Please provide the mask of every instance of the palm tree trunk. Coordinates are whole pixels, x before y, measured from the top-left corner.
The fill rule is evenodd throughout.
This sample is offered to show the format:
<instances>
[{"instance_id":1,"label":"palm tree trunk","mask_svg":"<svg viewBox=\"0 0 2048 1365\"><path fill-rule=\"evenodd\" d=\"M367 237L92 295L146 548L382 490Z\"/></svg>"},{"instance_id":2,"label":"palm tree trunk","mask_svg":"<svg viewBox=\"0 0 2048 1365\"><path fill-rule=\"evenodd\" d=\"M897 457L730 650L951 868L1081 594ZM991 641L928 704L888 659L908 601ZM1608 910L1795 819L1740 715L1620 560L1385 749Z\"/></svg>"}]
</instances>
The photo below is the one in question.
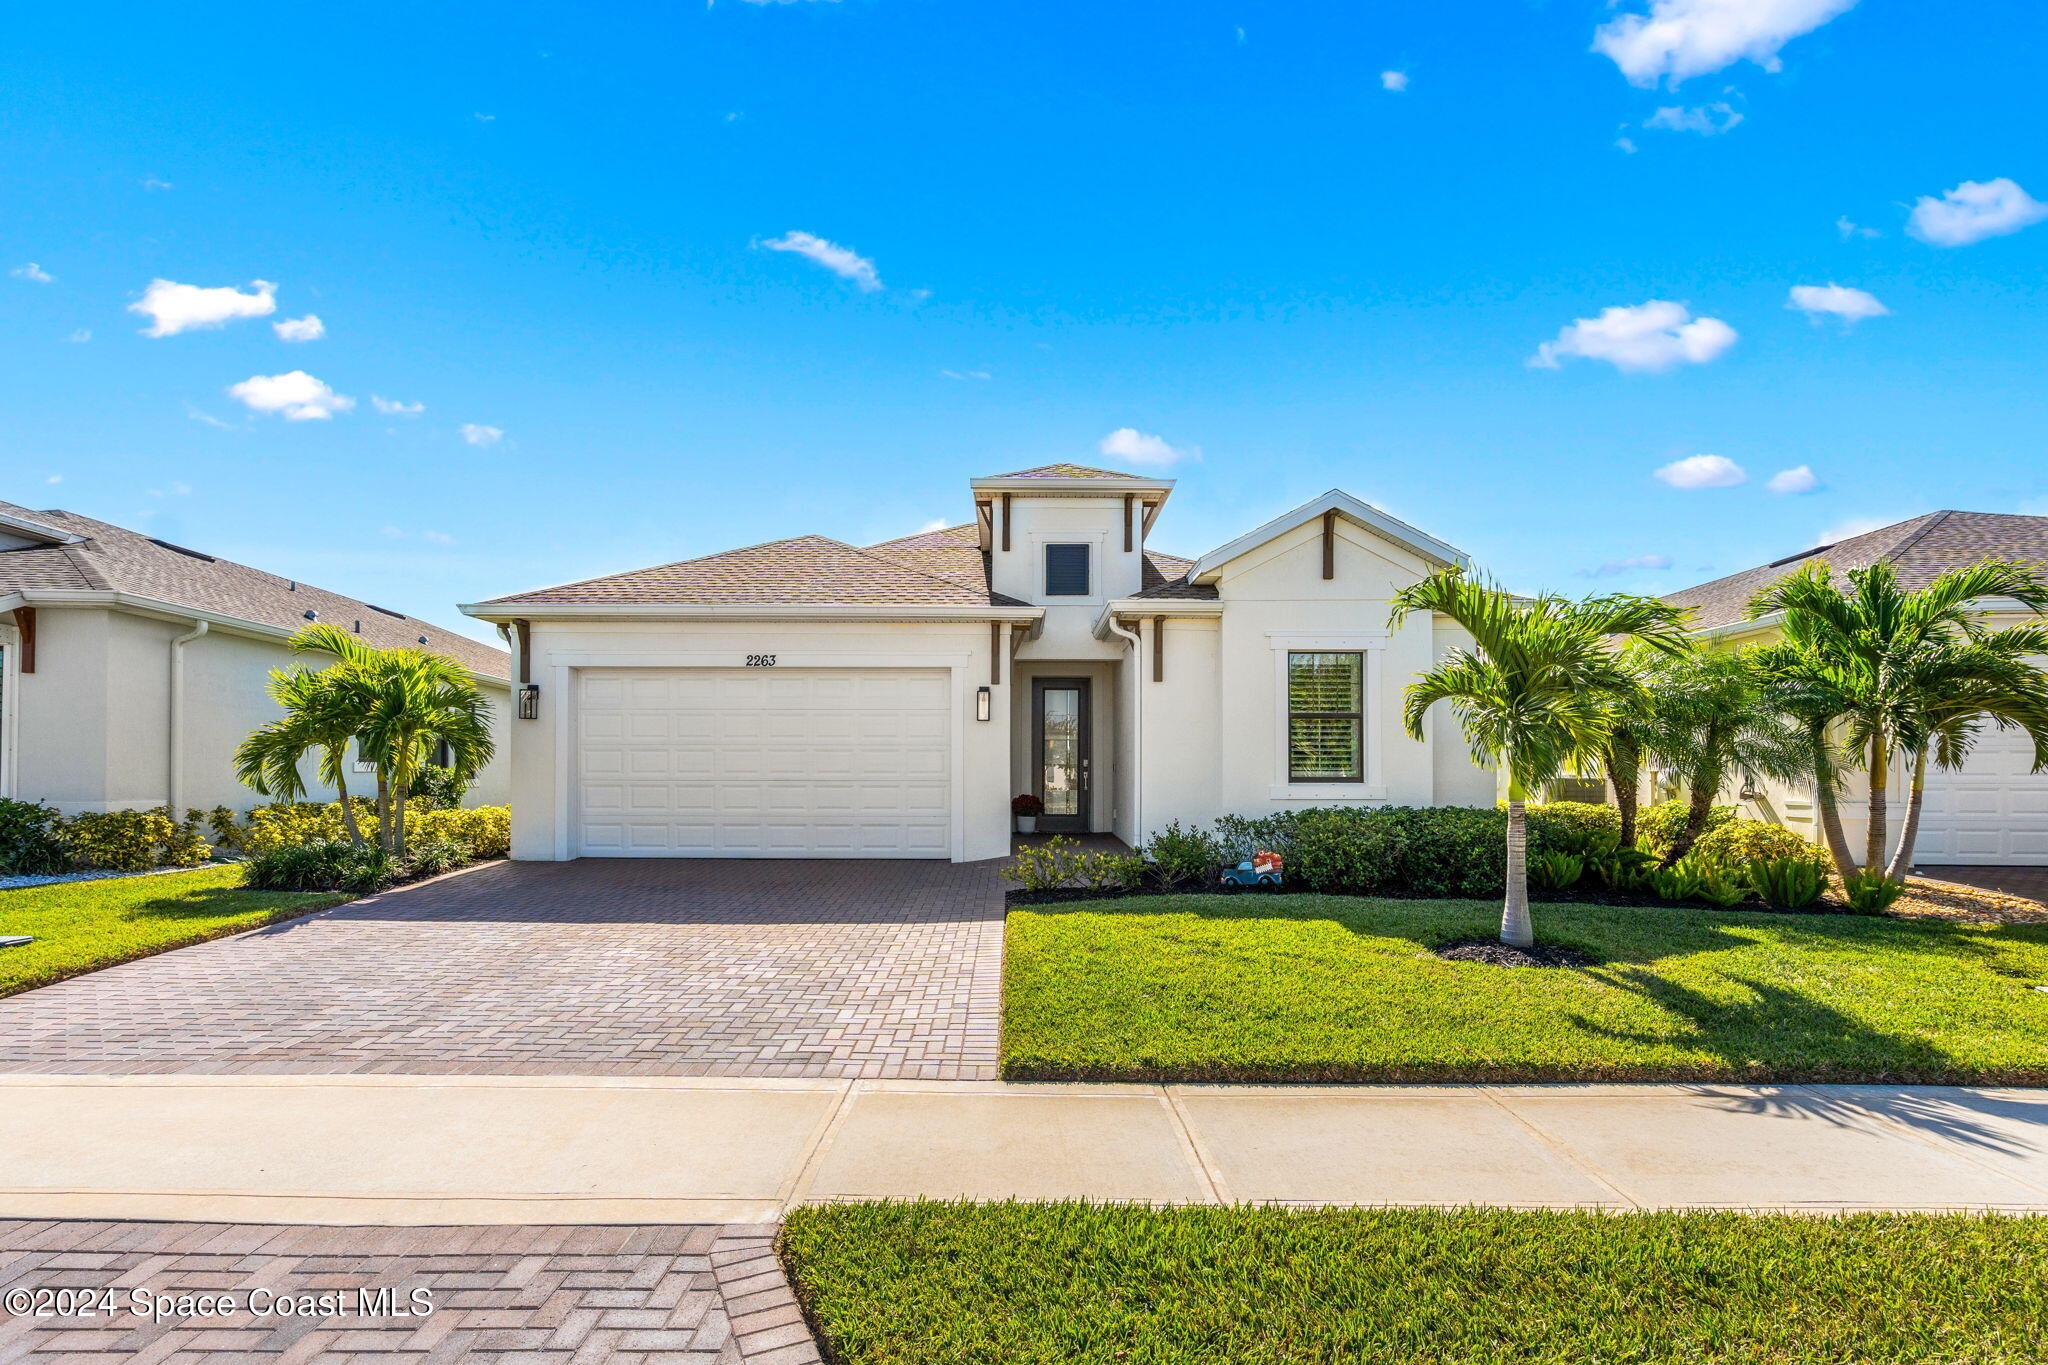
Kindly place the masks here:
<instances>
[{"instance_id":1,"label":"palm tree trunk","mask_svg":"<svg viewBox=\"0 0 2048 1365\"><path fill-rule=\"evenodd\" d=\"M402 772L395 787L394 856L403 856L406 846L406 815L409 793L409 782Z\"/></svg>"},{"instance_id":2,"label":"palm tree trunk","mask_svg":"<svg viewBox=\"0 0 2048 1365\"><path fill-rule=\"evenodd\" d=\"M1687 854L1706 829L1712 814L1714 799L1720 788L1722 774L1718 766L1707 763L1687 774L1689 801L1686 821L1659 866L1668 868ZM1714 742L1714 736L1710 733L1705 740L1709 748Z\"/></svg>"},{"instance_id":3,"label":"palm tree trunk","mask_svg":"<svg viewBox=\"0 0 2048 1365\"><path fill-rule=\"evenodd\" d=\"M1923 806L1928 756L1925 744L1916 752L1910 788L1908 806L1902 827L1899 846L1886 868L1886 877L1893 879L1903 879L1911 870L1914 849Z\"/></svg>"},{"instance_id":4,"label":"palm tree trunk","mask_svg":"<svg viewBox=\"0 0 2048 1365\"><path fill-rule=\"evenodd\" d=\"M1864 866L1868 871L1882 868L1886 863L1889 765L1889 746L1888 737L1881 728L1870 739L1869 770L1869 811Z\"/></svg>"},{"instance_id":5,"label":"palm tree trunk","mask_svg":"<svg viewBox=\"0 0 2048 1365\"><path fill-rule=\"evenodd\" d=\"M1824 838L1838 874L1845 879L1858 870L1841 822L1833 765L1828 755L1824 728L1816 727L1808 732L1812 746L1815 781L1815 799Z\"/></svg>"},{"instance_id":6,"label":"palm tree trunk","mask_svg":"<svg viewBox=\"0 0 2048 1365\"><path fill-rule=\"evenodd\" d=\"M342 764L338 761L335 766L337 796L345 830L352 844L359 848L363 846L364 840L342 774Z\"/></svg>"},{"instance_id":7,"label":"palm tree trunk","mask_svg":"<svg viewBox=\"0 0 2048 1365\"><path fill-rule=\"evenodd\" d=\"M1607 756L1607 767L1620 822L1620 849L1633 848L1635 843L1640 779L1640 747L1633 738L1616 737L1610 744Z\"/></svg>"},{"instance_id":8,"label":"palm tree trunk","mask_svg":"<svg viewBox=\"0 0 2048 1365\"><path fill-rule=\"evenodd\" d=\"M393 852L390 818L391 808L391 793L387 775L381 769L378 774L376 804L378 828L378 848L387 855Z\"/></svg>"},{"instance_id":9,"label":"palm tree trunk","mask_svg":"<svg viewBox=\"0 0 2048 1365\"><path fill-rule=\"evenodd\" d=\"M1503 944L1527 949L1535 942L1529 910L1526 865L1526 809L1520 784L1511 778L1507 813L1506 884L1500 938Z\"/></svg>"}]
</instances>

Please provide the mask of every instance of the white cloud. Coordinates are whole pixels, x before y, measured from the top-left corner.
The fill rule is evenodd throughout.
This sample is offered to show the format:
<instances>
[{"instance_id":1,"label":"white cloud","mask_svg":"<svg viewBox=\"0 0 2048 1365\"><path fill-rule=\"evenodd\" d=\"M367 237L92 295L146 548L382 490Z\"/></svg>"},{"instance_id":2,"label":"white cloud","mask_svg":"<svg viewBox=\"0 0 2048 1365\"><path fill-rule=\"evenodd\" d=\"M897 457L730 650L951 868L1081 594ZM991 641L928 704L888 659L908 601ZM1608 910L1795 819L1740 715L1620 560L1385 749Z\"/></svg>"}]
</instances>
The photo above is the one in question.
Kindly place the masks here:
<instances>
[{"instance_id":1,"label":"white cloud","mask_svg":"<svg viewBox=\"0 0 2048 1365\"><path fill-rule=\"evenodd\" d=\"M60 484L63 480L63 475L59 474L53 474L46 477L44 482L51 485Z\"/></svg>"},{"instance_id":2,"label":"white cloud","mask_svg":"<svg viewBox=\"0 0 2048 1365\"><path fill-rule=\"evenodd\" d=\"M301 318L281 320L273 324L273 330L280 339L287 342L308 342L322 338L326 334L324 325L318 315L310 313Z\"/></svg>"},{"instance_id":3,"label":"white cloud","mask_svg":"<svg viewBox=\"0 0 2048 1365\"><path fill-rule=\"evenodd\" d=\"M1734 344L1739 335L1724 320L1708 317L1694 318L1685 304L1653 299L1634 307L1618 306L1603 309L1597 318L1582 318L1561 329L1556 340L1542 343L1527 363L1533 367L1555 369L1566 359L1577 357L1607 361L1625 372L1658 372L1683 364L1703 364L1716 358Z\"/></svg>"},{"instance_id":4,"label":"white cloud","mask_svg":"<svg viewBox=\"0 0 2048 1365\"><path fill-rule=\"evenodd\" d=\"M1889 310L1869 292L1831 283L1824 286L1798 285L1790 289L1786 307L1804 312L1817 323L1828 314L1841 318L1846 325L1863 319L1889 315Z\"/></svg>"},{"instance_id":5,"label":"white cloud","mask_svg":"<svg viewBox=\"0 0 2048 1365\"><path fill-rule=\"evenodd\" d=\"M1659 571L1671 569L1673 562L1672 557L1662 554L1647 554L1609 560L1592 569L1578 571L1582 577L1603 577L1636 571Z\"/></svg>"},{"instance_id":6,"label":"white cloud","mask_svg":"<svg viewBox=\"0 0 2048 1365\"><path fill-rule=\"evenodd\" d=\"M190 485L181 481L170 484L167 489L147 489L147 495L154 498L189 496L192 491Z\"/></svg>"},{"instance_id":7,"label":"white cloud","mask_svg":"<svg viewBox=\"0 0 2048 1365\"><path fill-rule=\"evenodd\" d=\"M1920 196L1908 217L1907 232L1920 240L1936 246L1951 247L1971 244L1989 237L2010 234L2048 217L2048 205L2035 200L2010 178L2002 177L1985 182L1966 181L1937 198Z\"/></svg>"},{"instance_id":8,"label":"white cloud","mask_svg":"<svg viewBox=\"0 0 2048 1365\"><path fill-rule=\"evenodd\" d=\"M452 545L457 543L456 538L446 533L434 530L427 530L420 533L421 539L431 543L445 545Z\"/></svg>"},{"instance_id":9,"label":"white cloud","mask_svg":"<svg viewBox=\"0 0 2048 1365\"><path fill-rule=\"evenodd\" d=\"M151 281L140 300L130 305L128 310L151 318L153 324L143 334L153 337L165 337L189 330L220 328L233 319L266 316L276 311L274 282L252 281L250 294L231 287L202 288L158 278Z\"/></svg>"},{"instance_id":10,"label":"white cloud","mask_svg":"<svg viewBox=\"0 0 2048 1365\"><path fill-rule=\"evenodd\" d=\"M1397 93L1406 91L1409 85L1409 77L1407 73L1397 70L1385 70L1380 75L1380 82L1384 90Z\"/></svg>"},{"instance_id":11,"label":"white cloud","mask_svg":"<svg viewBox=\"0 0 2048 1365\"><path fill-rule=\"evenodd\" d=\"M1744 115L1726 102L1717 102L1709 105L1694 107L1659 107L1642 125L1648 129L1695 133L1710 137L1727 132L1743 121Z\"/></svg>"},{"instance_id":12,"label":"white cloud","mask_svg":"<svg viewBox=\"0 0 2048 1365\"><path fill-rule=\"evenodd\" d=\"M1737 486L1747 481L1747 473L1733 461L1718 454L1698 454L1675 461L1656 470L1654 477L1671 487L1686 490Z\"/></svg>"},{"instance_id":13,"label":"white cloud","mask_svg":"<svg viewBox=\"0 0 2048 1365\"><path fill-rule=\"evenodd\" d=\"M67 342L77 344L90 343L93 334L90 329L80 328L70 333L63 339Z\"/></svg>"},{"instance_id":14,"label":"white cloud","mask_svg":"<svg viewBox=\"0 0 2048 1365\"><path fill-rule=\"evenodd\" d=\"M797 254L856 284L861 290L871 292L883 287L874 263L845 247L804 231L789 231L781 237L759 244L767 249Z\"/></svg>"},{"instance_id":15,"label":"white cloud","mask_svg":"<svg viewBox=\"0 0 2048 1365\"><path fill-rule=\"evenodd\" d=\"M1628 155L1634 155L1638 150L1636 143L1630 138L1626 136L1617 137L1614 145Z\"/></svg>"},{"instance_id":16,"label":"white cloud","mask_svg":"<svg viewBox=\"0 0 2048 1365\"><path fill-rule=\"evenodd\" d=\"M388 399L373 393L370 399L373 409L381 415L410 417L418 415L424 411L424 402L407 403L402 401Z\"/></svg>"},{"instance_id":17,"label":"white cloud","mask_svg":"<svg viewBox=\"0 0 2048 1365\"><path fill-rule=\"evenodd\" d=\"M202 410L188 401L185 406L188 418L219 429L234 429L234 425Z\"/></svg>"},{"instance_id":18,"label":"white cloud","mask_svg":"<svg viewBox=\"0 0 2048 1365\"><path fill-rule=\"evenodd\" d=\"M28 262L10 271L10 275L16 278L39 284L48 284L55 282L55 277L47 272L35 262Z\"/></svg>"},{"instance_id":19,"label":"white cloud","mask_svg":"<svg viewBox=\"0 0 2048 1365\"><path fill-rule=\"evenodd\" d=\"M487 447L497 444L504 436L503 430L492 426L470 423L465 423L459 428L462 439L468 444L475 447Z\"/></svg>"},{"instance_id":20,"label":"white cloud","mask_svg":"<svg viewBox=\"0 0 2048 1365\"><path fill-rule=\"evenodd\" d=\"M1647 13L1624 13L1595 29L1593 49L1612 59L1630 83L1649 88L1666 79L1674 86L1688 78L1719 70L1744 58L1774 72L1780 69L1779 50L1789 41L1819 27L1853 7L1857 0L1649 0Z\"/></svg>"},{"instance_id":21,"label":"white cloud","mask_svg":"<svg viewBox=\"0 0 2048 1365\"><path fill-rule=\"evenodd\" d=\"M1097 446L1102 455L1141 465L1168 466L1199 452L1194 448L1176 448L1158 436L1127 427L1118 429L1101 439Z\"/></svg>"},{"instance_id":22,"label":"white cloud","mask_svg":"<svg viewBox=\"0 0 2048 1365\"><path fill-rule=\"evenodd\" d=\"M985 381L992 378L992 373L984 370L956 371L948 369L942 369L940 373L945 377L956 380L974 380Z\"/></svg>"},{"instance_id":23,"label":"white cloud","mask_svg":"<svg viewBox=\"0 0 2048 1365\"><path fill-rule=\"evenodd\" d=\"M354 407L355 399L337 393L325 383L300 370L272 376L256 376L228 388L228 394L258 413L279 413L288 421L328 420L338 412L346 412Z\"/></svg>"},{"instance_id":24,"label":"white cloud","mask_svg":"<svg viewBox=\"0 0 2048 1365\"><path fill-rule=\"evenodd\" d=\"M170 182L152 176L146 178L140 182L143 188L148 192L162 192L174 190L175 186Z\"/></svg>"},{"instance_id":25,"label":"white cloud","mask_svg":"<svg viewBox=\"0 0 2048 1365\"><path fill-rule=\"evenodd\" d=\"M1845 241L1855 238L1876 238L1881 235L1878 229L1858 225L1843 214L1836 221L1836 228L1841 239Z\"/></svg>"},{"instance_id":26,"label":"white cloud","mask_svg":"<svg viewBox=\"0 0 2048 1365\"><path fill-rule=\"evenodd\" d=\"M1775 473L1766 483L1766 487L1772 494L1787 495L1804 494L1819 490L1822 485L1809 466L1803 464Z\"/></svg>"},{"instance_id":27,"label":"white cloud","mask_svg":"<svg viewBox=\"0 0 2048 1365\"><path fill-rule=\"evenodd\" d=\"M914 534L920 535L927 534L946 529L953 524L944 518L935 518L918 527Z\"/></svg>"}]
</instances>

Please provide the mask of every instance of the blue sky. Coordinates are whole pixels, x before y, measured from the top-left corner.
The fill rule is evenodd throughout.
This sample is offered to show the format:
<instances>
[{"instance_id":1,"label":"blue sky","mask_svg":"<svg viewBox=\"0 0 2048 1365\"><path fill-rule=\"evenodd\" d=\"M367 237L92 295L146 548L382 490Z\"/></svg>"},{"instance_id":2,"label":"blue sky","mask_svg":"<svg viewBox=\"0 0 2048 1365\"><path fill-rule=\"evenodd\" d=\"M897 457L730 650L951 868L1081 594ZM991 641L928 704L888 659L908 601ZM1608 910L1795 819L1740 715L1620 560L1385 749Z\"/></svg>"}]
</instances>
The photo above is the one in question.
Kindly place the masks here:
<instances>
[{"instance_id":1,"label":"blue sky","mask_svg":"<svg viewBox=\"0 0 2048 1365\"><path fill-rule=\"evenodd\" d=\"M798 0L783 3L233 7L196 2L173 7L32 7L11 15L0 80L0 499L90 514L462 627L453 603L812 530L859 544L967 517L966 478L1059 459L1167 471L1181 483L1154 545L1194 555L1333 485L1459 545L1516 589L1667 591L1805 547L1826 533L1944 507L2048 513L2048 123L2037 83L2048 9L2016 0L1953 8L1898 0L1504 0L1483 4Z\"/></svg>"}]
</instances>

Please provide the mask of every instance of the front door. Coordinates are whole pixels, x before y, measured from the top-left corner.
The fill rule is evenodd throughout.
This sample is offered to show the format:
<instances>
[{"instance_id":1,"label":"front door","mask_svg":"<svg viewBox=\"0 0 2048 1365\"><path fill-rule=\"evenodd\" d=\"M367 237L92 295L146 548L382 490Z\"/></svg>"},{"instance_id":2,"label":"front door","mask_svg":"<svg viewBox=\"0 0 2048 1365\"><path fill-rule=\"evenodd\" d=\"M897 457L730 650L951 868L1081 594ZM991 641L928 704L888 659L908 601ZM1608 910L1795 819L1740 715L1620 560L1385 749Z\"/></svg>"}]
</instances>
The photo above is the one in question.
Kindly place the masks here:
<instances>
[{"instance_id":1,"label":"front door","mask_svg":"<svg viewBox=\"0 0 2048 1365\"><path fill-rule=\"evenodd\" d=\"M1037 828L1052 833L1086 833L1090 828L1091 710L1090 683L1088 679L1038 678L1033 681L1034 751L1034 791L1045 804Z\"/></svg>"}]
</instances>

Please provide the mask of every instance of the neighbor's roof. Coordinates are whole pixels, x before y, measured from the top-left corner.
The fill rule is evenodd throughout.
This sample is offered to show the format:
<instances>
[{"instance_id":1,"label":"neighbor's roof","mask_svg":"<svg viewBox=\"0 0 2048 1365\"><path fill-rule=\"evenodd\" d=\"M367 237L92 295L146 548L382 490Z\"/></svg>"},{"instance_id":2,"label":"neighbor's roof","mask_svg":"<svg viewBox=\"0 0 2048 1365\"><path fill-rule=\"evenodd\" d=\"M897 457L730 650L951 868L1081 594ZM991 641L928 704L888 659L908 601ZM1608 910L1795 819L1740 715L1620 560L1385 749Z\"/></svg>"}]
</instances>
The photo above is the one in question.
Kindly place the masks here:
<instances>
[{"instance_id":1,"label":"neighbor's roof","mask_svg":"<svg viewBox=\"0 0 2048 1365\"><path fill-rule=\"evenodd\" d=\"M991 592L979 564L956 574L942 571L944 556L894 557L819 536L807 535L490 600L481 606L562 605L609 603L984 606L1027 606L1013 598Z\"/></svg>"},{"instance_id":2,"label":"neighbor's roof","mask_svg":"<svg viewBox=\"0 0 2048 1365\"><path fill-rule=\"evenodd\" d=\"M292 631L309 624L303 613L315 610L320 621L358 632L365 641L381 647L422 648L454 659L475 672L495 679L508 677L509 657L505 652L408 616L217 557L171 545L140 533L61 510L35 511L0 501L0 513L82 539L70 543L0 550L0 594L26 590L109 590Z\"/></svg>"},{"instance_id":3,"label":"neighbor's roof","mask_svg":"<svg viewBox=\"0 0 2048 1365\"><path fill-rule=\"evenodd\" d=\"M1693 626L1708 629L1740 621L1754 596L1773 581L1814 563L1826 563L1835 574L1889 560L1907 590L1923 588L1941 573L1991 557L2006 557L2048 566L2048 517L1942 510L1851 537L1665 596L1665 602L1694 609Z\"/></svg>"}]
</instances>

